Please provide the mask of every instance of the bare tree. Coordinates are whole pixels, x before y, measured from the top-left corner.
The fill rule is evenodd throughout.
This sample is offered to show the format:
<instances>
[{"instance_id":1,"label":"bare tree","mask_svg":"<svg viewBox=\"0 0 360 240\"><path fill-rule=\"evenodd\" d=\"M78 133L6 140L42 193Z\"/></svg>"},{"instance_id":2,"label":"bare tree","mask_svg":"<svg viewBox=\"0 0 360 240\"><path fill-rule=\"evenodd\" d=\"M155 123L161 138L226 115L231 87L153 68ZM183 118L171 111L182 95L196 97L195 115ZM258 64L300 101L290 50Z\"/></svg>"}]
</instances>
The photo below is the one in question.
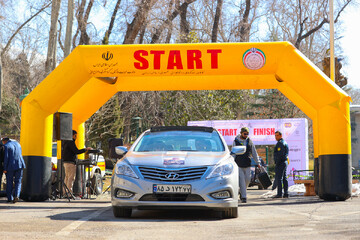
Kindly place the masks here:
<instances>
[{"instance_id":1,"label":"bare tree","mask_svg":"<svg viewBox=\"0 0 360 240\"><path fill-rule=\"evenodd\" d=\"M249 41L250 33L250 29L251 25L249 22L249 17L251 6L251 0L246 0L246 5L245 10L243 14L242 20L241 20L239 25L240 31L239 29L240 38L240 42L247 42Z\"/></svg>"},{"instance_id":2,"label":"bare tree","mask_svg":"<svg viewBox=\"0 0 360 240\"><path fill-rule=\"evenodd\" d=\"M353 86L346 86L342 89L352 98L352 104L355 105L359 105L360 103L360 89L352 87Z\"/></svg>"},{"instance_id":3,"label":"bare tree","mask_svg":"<svg viewBox=\"0 0 360 240\"><path fill-rule=\"evenodd\" d=\"M169 23L169 24L167 33L165 43L170 43L171 38L172 34L172 22ZM170 18L174 3L174 0L170 0L169 3L167 18L168 19ZM177 1L178 6L179 5L179 1Z\"/></svg>"},{"instance_id":4,"label":"bare tree","mask_svg":"<svg viewBox=\"0 0 360 240\"><path fill-rule=\"evenodd\" d=\"M211 38L212 42L217 42L217 38L218 34L219 23L221 16L223 1L224 0L218 0L217 3L216 11L214 21L212 33L212 37Z\"/></svg>"},{"instance_id":5,"label":"bare tree","mask_svg":"<svg viewBox=\"0 0 360 240\"><path fill-rule=\"evenodd\" d=\"M120 6L121 0L117 0L117 2L113 11L109 25L108 29L106 30L105 35L102 41L102 45L103 44L107 45L109 43L109 39L114 25L115 20L118 10Z\"/></svg>"},{"instance_id":6,"label":"bare tree","mask_svg":"<svg viewBox=\"0 0 360 240\"><path fill-rule=\"evenodd\" d=\"M61 1L62 0L53 0L52 4L51 17L51 21L49 37L48 46L47 58L45 64L45 75L47 75L55 68L56 64L56 57L57 37L57 24L58 20Z\"/></svg>"},{"instance_id":7,"label":"bare tree","mask_svg":"<svg viewBox=\"0 0 360 240\"><path fill-rule=\"evenodd\" d=\"M70 54L71 50L72 29L73 25L74 13L74 0L68 0L68 8L67 21L65 39L64 58Z\"/></svg>"},{"instance_id":8,"label":"bare tree","mask_svg":"<svg viewBox=\"0 0 360 240\"><path fill-rule=\"evenodd\" d=\"M188 36L190 31L189 22L187 21L187 17L188 7L190 3L185 1L180 9L180 42L184 43L188 42Z\"/></svg>"},{"instance_id":9,"label":"bare tree","mask_svg":"<svg viewBox=\"0 0 360 240\"><path fill-rule=\"evenodd\" d=\"M292 43L311 60L315 62L320 62L324 56L329 43L329 35L328 31L325 27L328 22L328 0L315 1L295 0L286 0L282 1L274 0L266 5L266 7L269 11L266 19L268 23L270 31L270 40L284 40ZM338 23L342 12L350 4L352 0L338 1L337 12L335 22Z\"/></svg>"},{"instance_id":10,"label":"bare tree","mask_svg":"<svg viewBox=\"0 0 360 240\"><path fill-rule=\"evenodd\" d=\"M85 10L85 8L87 0L81 0L81 1L76 14L76 18L78 23L78 27L73 38L73 45L74 49L76 47L76 43L77 37L80 32L79 45L88 45L90 42L90 38L87 33L87 28L89 16L94 3L94 0L90 0L86 8Z\"/></svg>"},{"instance_id":11,"label":"bare tree","mask_svg":"<svg viewBox=\"0 0 360 240\"><path fill-rule=\"evenodd\" d=\"M1 56L2 56L6 53L9 48L11 43L14 38L21 30L21 29L33 19L46 9L46 8L50 6L51 2L45 5L40 9L33 15L29 18L16 29L16 31L15 31L7 42L5 46L1 52Z\"/></svg>"},{"instance_id":12,"label":"bare tree","mask_svg":"<svg viewBox=\"0 0 360 240\"><path fill-rule=\"evenodd\" d=\"M1 56L0 58L0 110L1 112L2 102L2 93L3 77L2 65Z\"/></svg>"},{"instance_id":13,"label":"bare tree","mask_svg":"<svg viewBox=\"0 0 360 240\"><path fill-rule=\"evenodd\" d=\"M174 12L173 10L172 14L168 15L168 17L159 28L158 27L152 37L151 43L158 43L161 35L165 28L169 26L171 26L171 22L178 16L180 12L184 12L186 8L187 10L188 5L196 1L197 0L184 0L186 1L182 4L178 6L178 5L176 6Z\"/></svg>"},{"instance_id":14,"label":"bare tree","mask_svg":"<svg viewBox=\"0 0 360 240\"><path fill-rule=\"evenodd\" d=\"M141 28L143 23L144 23L151 8L155 3L158 0L142 0L140 6L139 4L138 9L131 23L129 25L128 23L126 34L124 39L123 44L133 44Z\"/></svg>"},{"instance_id":15,"label":"bare tree","mask_svg":"<svg viewBox=\"0 0 360 240\"><path fill-rule=\"evenodd\" d=\"M317 31L322 28L325 23L329 23L329 19L327 18L327 14L324 13L324 16L321 21L318 22L318 24L312 27L308 30L306 32L304 24L307 24L308 19L309 21L309 16L304 15L307 13L303 14L303 10L302 1L298 0L299 16L299 31L297 35L297 38L295 42L295 47L299 49L300 47L301 41L313 34ZM345 3L338 12L334 21L336 24L341 14L344 10L350 3L353 0L347 0ZM327 2L329 1L324 1L324 9L327 9Z\"/></svg>"}]
</instances>

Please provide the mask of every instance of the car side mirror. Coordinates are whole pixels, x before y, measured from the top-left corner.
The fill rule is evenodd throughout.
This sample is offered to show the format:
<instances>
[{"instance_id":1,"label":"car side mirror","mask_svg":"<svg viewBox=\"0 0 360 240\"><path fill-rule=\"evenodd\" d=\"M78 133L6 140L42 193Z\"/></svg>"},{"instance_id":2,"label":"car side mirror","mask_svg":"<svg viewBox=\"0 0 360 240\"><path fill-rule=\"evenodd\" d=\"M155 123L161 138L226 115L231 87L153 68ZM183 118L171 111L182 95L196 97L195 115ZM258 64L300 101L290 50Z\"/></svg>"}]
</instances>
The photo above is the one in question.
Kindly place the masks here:
<instances>
[{"instance_id":1,"label":"car side mirror","mask_svg":"<svg viewBox=\"0 0 360 240\"><path fill-rule=\"evenodd\" d=\"M231 152L233 154L237 155L241 155L245 153L246 151L246 146L233 146Z\"/></svg>"},{"instance_id":2,"label":"car side mirror","mask_svg":"<svg viewBox=\"0 0 360 240\"><path fill-rule=\"evenodd\" d=\"M118 146L114 148L116 149L115 150L116 154L124 156L122 155L125 155L128 151L127 147L123 146Z\"/></svg>"}]
</instances>

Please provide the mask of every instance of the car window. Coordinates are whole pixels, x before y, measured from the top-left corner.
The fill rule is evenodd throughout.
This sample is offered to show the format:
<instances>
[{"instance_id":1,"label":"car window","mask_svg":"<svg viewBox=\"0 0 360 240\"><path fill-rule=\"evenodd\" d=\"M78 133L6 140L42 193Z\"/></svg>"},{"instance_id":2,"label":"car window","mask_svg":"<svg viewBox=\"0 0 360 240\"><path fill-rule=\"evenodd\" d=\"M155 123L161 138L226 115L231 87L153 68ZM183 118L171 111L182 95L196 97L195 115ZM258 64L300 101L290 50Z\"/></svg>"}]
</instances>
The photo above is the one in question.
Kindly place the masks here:
<instances>
[{"instance_id":1,"label":"car window","mask_svg":"<svg viewBox=\"0 0 360 240\"><path fill-rule=\"evenodd\" d=\"M53 146L52 151L52 157L57 157L57 148L56 147L54 148Z\"/></svg>"},{"instance_id":2,"label":"car window","mask_svg":"<svg viewBox=\"0 0 360 240\"><path fill-rule=\"evenodd\" d=\"M53 144L52 147L52 157L57 157L57 144Z\"/></svg>"},{"instance_id":3,"label":"car window","mask_svg":"<svg viewBox=\"0 0 360 240\"><path fill-rule=\"evenodd\" d=\"M159 132L146 132L135 147L134 150L136 152L169 151L197 151L216 152L220 152L225 150L225 148L218 133L215 131L211 132L191 131L161 131Z\"/></svg>"}]
</instances>

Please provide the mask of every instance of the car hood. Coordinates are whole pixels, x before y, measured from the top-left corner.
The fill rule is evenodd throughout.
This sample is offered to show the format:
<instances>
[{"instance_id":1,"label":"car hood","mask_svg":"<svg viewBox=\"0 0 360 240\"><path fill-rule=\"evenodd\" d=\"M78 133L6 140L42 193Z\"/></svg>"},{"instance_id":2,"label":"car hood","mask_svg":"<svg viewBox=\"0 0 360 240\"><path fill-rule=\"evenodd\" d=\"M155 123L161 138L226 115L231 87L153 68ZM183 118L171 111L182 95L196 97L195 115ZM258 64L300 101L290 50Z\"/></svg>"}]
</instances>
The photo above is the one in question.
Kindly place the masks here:
<instances>
[{"instance_id":1,"label":"car hood","mask_svg":"<svg viewBox=\"0 0 360 240\"><path fill-rule=\"evenodd\" d=\"M227 156L229 156L229 152L176 152L173 151L169 152L128 152L124 158L132 165L143 166L166 167L174 168L178 167L201 166L215 165Z\"/></svg>"}]
</instances>

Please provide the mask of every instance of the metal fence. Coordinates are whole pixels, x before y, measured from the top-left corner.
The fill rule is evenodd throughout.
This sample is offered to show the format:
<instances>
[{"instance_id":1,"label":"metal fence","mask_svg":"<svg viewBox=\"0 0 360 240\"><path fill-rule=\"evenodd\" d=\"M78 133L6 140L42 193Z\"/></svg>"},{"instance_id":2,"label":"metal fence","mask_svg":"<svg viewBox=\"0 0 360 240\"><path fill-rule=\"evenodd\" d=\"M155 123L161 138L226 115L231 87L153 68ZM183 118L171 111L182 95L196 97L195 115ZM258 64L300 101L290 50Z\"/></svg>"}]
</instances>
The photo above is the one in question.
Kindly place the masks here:
<instances>
[{"instance_id":1,"label":"metal fence","mask_svg":"<svg viewBox=\"0 0 360 240\"><path fill-rule=\"evenodd\" d=\"M314 178L314 171L312 170L294 170L293 173L293 180L313 180Z\"/></svg>"}]
</instances>

